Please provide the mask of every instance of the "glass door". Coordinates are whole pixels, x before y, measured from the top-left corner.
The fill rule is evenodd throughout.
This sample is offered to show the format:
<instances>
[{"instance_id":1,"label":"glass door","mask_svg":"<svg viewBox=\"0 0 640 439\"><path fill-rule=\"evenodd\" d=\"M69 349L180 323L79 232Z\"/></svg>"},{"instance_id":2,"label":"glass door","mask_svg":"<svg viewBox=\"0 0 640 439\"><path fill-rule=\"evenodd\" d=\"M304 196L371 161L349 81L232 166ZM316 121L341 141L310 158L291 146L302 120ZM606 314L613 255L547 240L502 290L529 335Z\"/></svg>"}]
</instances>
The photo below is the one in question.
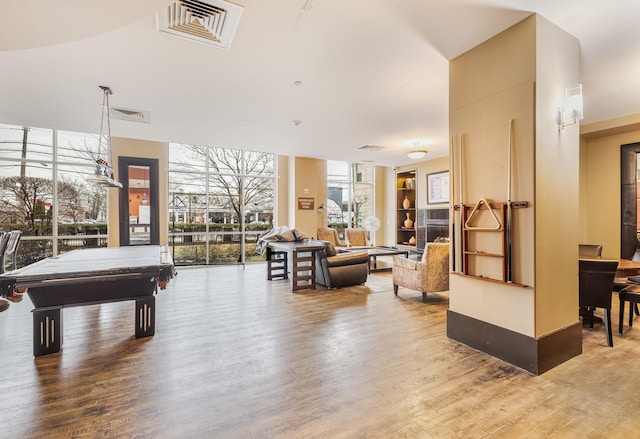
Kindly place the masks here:
<instances>
[{"instance_id":1,"label":"glass door","mask_svg":"<svg viewBox=\"0 0 640 439\"><path fill-rule=\"evenodd\" d=\"M119 205L120 235L120 246L159 244L158 171L158 161L154 159L127 157L119 157L119 177L123 185L120 195Z\"/></svg>"}]
</instances>

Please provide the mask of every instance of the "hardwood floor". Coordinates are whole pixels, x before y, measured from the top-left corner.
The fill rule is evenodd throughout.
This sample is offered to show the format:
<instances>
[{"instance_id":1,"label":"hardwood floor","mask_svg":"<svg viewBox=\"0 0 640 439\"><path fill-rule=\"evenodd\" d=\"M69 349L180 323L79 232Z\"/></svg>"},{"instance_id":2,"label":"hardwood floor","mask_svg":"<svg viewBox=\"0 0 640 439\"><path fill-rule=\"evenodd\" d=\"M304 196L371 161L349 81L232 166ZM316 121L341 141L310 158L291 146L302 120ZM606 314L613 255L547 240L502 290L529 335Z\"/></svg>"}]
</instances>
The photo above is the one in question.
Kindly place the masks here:
<instances>
[{"instance_id":1,"label":"hardwood floor","mask_svg":"<svg viewBox=\"0 0 640 439\"><path fill-rule=\"evenodd\" d=\"M365 285L339 290L291 293L289 281L266 281L266 265L179 268L179 275L157 297L155 337L134 339L133 302L64 309L64 345L61 353L36 358L32 357L31 303L27 297L0 314L0 353L4 372L0 381L0 438L453 438L637 438L640 421L640 321L621 336L617 332L617 314L614 310L614 348L608 348L601 324L594 331L584 330L584 353L538 377L445 337L446 294L429 296L429 304L421 303L421 293L401 288L398 297L393 296L390 273L372 274Z\"/></svg>"}]
</instances>

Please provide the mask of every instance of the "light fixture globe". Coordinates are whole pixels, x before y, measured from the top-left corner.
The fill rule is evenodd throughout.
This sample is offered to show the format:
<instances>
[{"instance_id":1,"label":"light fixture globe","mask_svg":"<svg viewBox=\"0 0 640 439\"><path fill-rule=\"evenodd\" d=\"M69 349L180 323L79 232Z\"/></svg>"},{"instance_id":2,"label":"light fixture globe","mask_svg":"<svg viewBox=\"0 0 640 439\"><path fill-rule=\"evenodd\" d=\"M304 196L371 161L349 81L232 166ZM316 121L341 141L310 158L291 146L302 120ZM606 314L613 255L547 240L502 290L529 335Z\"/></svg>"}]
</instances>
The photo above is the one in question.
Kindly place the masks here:
<instances>
[{"instance_id":1,"label":"light fixture globe","mask_svg":"<svg viewBox=\"0 0 640 439\"><path fill-rule=\"evenodd\" d=\"M416 149L418 150L413 150L408 152L407 155L409 158L414 159L419 159L423 157L427 154L428 151L423 149Z\"/></svg>"}]
</instances>

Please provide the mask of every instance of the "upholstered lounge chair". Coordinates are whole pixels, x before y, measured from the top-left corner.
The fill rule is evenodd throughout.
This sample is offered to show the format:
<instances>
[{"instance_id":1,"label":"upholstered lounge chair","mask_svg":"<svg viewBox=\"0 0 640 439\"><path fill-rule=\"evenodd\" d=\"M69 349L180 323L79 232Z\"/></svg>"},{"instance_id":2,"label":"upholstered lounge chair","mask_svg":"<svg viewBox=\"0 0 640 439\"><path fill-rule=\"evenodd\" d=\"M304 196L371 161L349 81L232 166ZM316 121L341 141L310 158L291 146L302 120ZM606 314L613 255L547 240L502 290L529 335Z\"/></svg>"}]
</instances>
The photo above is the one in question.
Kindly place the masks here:
<instances>
[{"instance_id":1,"label":"upholstered lounge chair","mask_svg":"<svg viewBox=\"0 0 640 439\"><path fill-rule=\"evenodd\" d=\"M330 243L339 251L344 248L346 248L346 244L340 240L337 229L332 228L321 228L317 230L317 239L322 241L326 241Z\"/></svg>"},{"instance_id":2,"label":"upholstered lounge chair","mask_svg":"<svg viewBox=\"0 0 640 439\"><path fill-rule=\"evenodd\" d=\"M345 240L348 247L369 247L369 242L367 236L367 232L361 228L345 228Z\"/></svg>"},{"instance_id":3,"label":"upholstered lounge chair","mask_svg":"<svg viewBox=\"0 0 640 439\"><path fill-rule=\"evenodd\" d=\"M423 299L426 303L427 293L446 291L449 289L449 243L427 243L420 262L400 256L393 256L392 274L394 294L398 296L398 286L423 292L422 293Z\"/></svg>"},{"instance_id":4,"label":"upholstered lounge chair","mask_svg":"<svg viewBox=\"0 0 640 439\"><path fill-rule=\"evenodd\" d=\"M366 282L368 273L368 265L369 257L367 252L356 252L358 251L338 253L331 243L328 242L324 250L315 252L316 262L316 283L324 286L328 288L337 288L361 284Z\"/></svg>"}]
</instances>

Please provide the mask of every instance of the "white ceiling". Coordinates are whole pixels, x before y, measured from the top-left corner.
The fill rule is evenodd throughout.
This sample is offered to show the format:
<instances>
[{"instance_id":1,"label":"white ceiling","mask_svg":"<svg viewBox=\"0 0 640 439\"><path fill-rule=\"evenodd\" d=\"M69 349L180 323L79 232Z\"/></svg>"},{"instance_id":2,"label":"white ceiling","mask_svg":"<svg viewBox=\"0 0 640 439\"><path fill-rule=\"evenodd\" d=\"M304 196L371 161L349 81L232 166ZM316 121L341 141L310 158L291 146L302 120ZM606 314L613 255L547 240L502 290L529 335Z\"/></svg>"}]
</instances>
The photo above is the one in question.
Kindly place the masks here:
<instances>
[{"instance_id":1,"label":"white ceiling","mask_svg":"<svg viewBox=\"0 0 640 439\"><path fill-rule=\"evenodd\" d=\"M585 124L640 112L640 1L630 0L236 0L245 7L231 49L227 51L155 31L155 13L172 1L163 0L58 0L3 0L0 18L0 123L45 127L99 133L102 94L98 84L112 87L111 105L150 112L151 124L112 120L112 136L213 145L300 156L354 161L373 160L376 164L394 166L412 163L405 154L417 140L429 151L427 159L443 156L448 153L448 61L535 12L581 40L582 76L585 104ZM362 145L385 146L381 151L356 151Z\"/></svg>"}]
</instances>

